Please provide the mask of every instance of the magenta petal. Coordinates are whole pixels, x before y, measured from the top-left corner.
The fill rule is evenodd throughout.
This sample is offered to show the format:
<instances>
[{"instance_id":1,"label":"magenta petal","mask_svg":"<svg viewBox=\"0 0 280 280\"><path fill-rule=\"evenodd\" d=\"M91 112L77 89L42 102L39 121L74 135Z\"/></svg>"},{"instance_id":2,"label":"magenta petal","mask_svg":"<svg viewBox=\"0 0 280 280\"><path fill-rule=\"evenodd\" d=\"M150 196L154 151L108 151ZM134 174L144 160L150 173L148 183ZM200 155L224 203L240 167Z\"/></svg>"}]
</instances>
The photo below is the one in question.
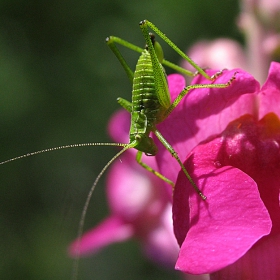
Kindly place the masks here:
<instances>
[{"instance_id":1,"label":"magenta petal","mask_svg":"<svg viewBox=\"0 0 280 280\"><path fill-rule=\"evenodd\" d=\"M233 264L212 274L211 275L211 280L222 280L226 279L228 280L245 279L262 280L266 279L273 280L280 280L280 268L279 264L280 256L280 235L275 236L267 236L263 238L246 253L243 257Z\"/></svg>"},{"instance_id":2,"label":"magenta petal","mask_svg":"<svg viewBox=\"0 0 280 280\"><path fill-rule=\"evenodd\" d=\"M176 219L183 214L180 208L185 206L180 204L183 195L189 202L190 212L190 228L182 245L177 263L176 268L184 272L195 274L210 273L218 270L234 262L247 252L252 245L263 236L269 234L272 225L268 212L260 198L256 183L247 175L237 168L229 167L226 166L221 168L210 171L209 168L202 168L195 174L201 178L198 185L202 188L203 193L207 196L207 200L203 201L191 188L182 171L178 178L174 195L174 227L178 227ZM241 205L246 205L250 207L241 207Z\"/></svg>"},{"instance_id":3,"label":"magenta petal","mask_svg":"<svg viewBox=\"0 0 280 280\"><path fill-rule=\"evenodd\" d=\"M259 83L249 74L239 69L236 70L224 71L222 75L218 77L215 83L225 83L229 81L237 70L236 79L230 87L222 89L200 89L192 90L181 102L164 122L158 125L158 129L179 155L183 161L189 152L199 143L211 135L222 132L226 127L228 123L244 114L255 114L256 93L259 89ZM168 151L156 140L159 148L159 152L156 157L159 166L162 173L171 180L175 181L180 168L175 159L171 157ZM172 101L178 94L178 86L176 86L176 78L178 81L178 85L183 86L182 80L175 77L179 75L169 75L168 79L170 91L172 95ZM207 80L199 76L194 79L193 83L210 83Z\"/></svg>"},{"instance_id":4,"label":"magenta petal","mask_svg":"<svg viewBox=\"0 0 280 280\"><path fill-rule=\"evenodd\" d=\"M270 67L268 76L267 80L263 86L261 90L260 98L259 113L259 119L263 118L266 114L270 112L274 112L276 114L280 117L280 64L275 62L272 62Z\"/></svg>"},{"instance_id":5,"label":"magenta petal","mask_svg":"<svg viewBox=\"0 0 280 280\"><path fill-rule=\"evenodd\" d=\"M85 233L80 240L76 240L70 245L69 250L70 255L74 256L78 255L79 256L85 256L95 253L100 249L115 242L121 242L127 240L133 236L134 232L132 225L124 223L118 216L110 216L97 226L93 229Z\"/></svg>"}]
</instances>

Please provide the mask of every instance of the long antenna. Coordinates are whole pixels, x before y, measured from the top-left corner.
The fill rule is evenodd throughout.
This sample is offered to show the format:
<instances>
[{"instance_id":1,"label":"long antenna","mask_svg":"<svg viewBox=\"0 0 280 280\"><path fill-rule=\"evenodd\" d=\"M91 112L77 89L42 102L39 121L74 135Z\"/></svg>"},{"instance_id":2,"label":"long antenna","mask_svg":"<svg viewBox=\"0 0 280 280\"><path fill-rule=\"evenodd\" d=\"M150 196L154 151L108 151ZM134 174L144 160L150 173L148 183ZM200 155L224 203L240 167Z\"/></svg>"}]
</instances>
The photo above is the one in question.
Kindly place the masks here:
<instances>
[{"instance_id":1,"label":"long antenna","mask_svg":"<svg viewBox=\"0 0 280 280\"><path fill-rule=\"evenodd\" d=\"M47 152L50 152L63 149L74 148L80 147L95 146L113 146L126 147L127 145L128 144L120 143L81 143L79 144L74 144L64 145L56 147L50 148L45 149L29 153L19 156L13 158L0 162L0 166L1 165L17 160L32 156Z\"/></svg>"},{"instance_id":2,"label":"long antenna","mask_svg":"<svg viewBox=\"0 0 280 280\"><path fill-rule=\"evenodd\" d=\"M87 211L91 198L96 186L99 181L101 177L114 160L117 158L127 150L132 147L130 146L132 145L126 144L122 150L117 153L114 157L109 160L98 175L93 184L89 192L85 203L83 209L79 224L78 233L77 243L75 245L75 256L74 263L73 267L72 280L76 280L78 275L78 270L79 262L80 256L79 258L80 250L81 236L82 236L84 225Z\"/></svg>"}]
</instances>

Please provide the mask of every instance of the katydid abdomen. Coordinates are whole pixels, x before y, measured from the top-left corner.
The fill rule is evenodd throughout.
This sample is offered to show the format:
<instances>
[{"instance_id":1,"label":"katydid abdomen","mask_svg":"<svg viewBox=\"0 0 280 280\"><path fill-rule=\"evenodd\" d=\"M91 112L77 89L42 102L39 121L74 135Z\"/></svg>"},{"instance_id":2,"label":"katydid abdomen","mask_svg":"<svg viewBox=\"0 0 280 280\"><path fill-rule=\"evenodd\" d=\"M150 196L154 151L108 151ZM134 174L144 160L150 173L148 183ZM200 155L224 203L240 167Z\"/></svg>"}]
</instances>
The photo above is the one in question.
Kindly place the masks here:
<instances>
[{"instance_id":1,"label":"katydid abdomen","mask_svg":"<svg viewBox=\"0 0 280 280\"><path fill-rule=\"evenodd\" d=\"M147 117L147 124L148 128L153 128L155 124L156 124L162 121L163 112L167 109L160 104L159 99L157 95L157 91L155 87L155 76L151 59L150 53L146 50L144 50L139 59L137 63L136 68L134 74L133 82L132 99L132 111L143 112ZM164 68L162 67L162 68L164 72ZM166 75L165 78L166 81Z\"/></svg>"},{"instance_id":2,"label":"katydid abdomen","mask_svg":"<svg viewBox=\"0 0 280 280\"><path fill-rule=\"evenodd\" d=\"M157 123L161 122L165 108L163 108L159 101L155 85L155 76L150 54L147 50L144 50L138 60L134 74L133 80L132 99L131 116L130 139L130 143L137 142L134 148L148 155L155 155L157 152L157 148L153 141L149 136L150 132L154 130Z\"/></svg>"}]
</instances>

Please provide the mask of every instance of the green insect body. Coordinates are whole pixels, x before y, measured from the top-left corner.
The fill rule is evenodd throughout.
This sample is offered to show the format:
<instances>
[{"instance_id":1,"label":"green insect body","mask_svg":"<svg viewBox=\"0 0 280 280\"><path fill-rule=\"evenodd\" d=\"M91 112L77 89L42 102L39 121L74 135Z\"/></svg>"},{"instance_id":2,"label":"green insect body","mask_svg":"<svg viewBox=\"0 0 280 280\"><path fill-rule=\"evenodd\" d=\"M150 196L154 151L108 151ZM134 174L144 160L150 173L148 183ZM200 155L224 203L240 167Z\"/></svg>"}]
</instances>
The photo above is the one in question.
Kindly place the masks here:
<instances>
[{"instance_id":1,"label":"green insect body","mask_svg":"<svg viewBox=\"0 0 280 280\"><path fill-rule=\"evenodd\" d=\"M156 78L154 71L155 68L152 62L151 54L148 50L144 49L138 60L132 81L132 103L119 97L118 100L119 104L131 113L130 140L130 146L148 155L155 156L158 150L154 142L150 136L150 132L155 130L157 124L163 121L166 110L170 104L170 96L168 90L166 75L163 67L159 62L155 67L159 67L161 76ZM163 53L161 48L158 43L154 41L153 44L157 44L158 50ZM158 98L159 96L165 96L164 102ZM109 38L107 43L110 44ZM159 59L157 55L157 62ZM159 84L162 86L155 86Z\"/></svg>"}]
</instances>

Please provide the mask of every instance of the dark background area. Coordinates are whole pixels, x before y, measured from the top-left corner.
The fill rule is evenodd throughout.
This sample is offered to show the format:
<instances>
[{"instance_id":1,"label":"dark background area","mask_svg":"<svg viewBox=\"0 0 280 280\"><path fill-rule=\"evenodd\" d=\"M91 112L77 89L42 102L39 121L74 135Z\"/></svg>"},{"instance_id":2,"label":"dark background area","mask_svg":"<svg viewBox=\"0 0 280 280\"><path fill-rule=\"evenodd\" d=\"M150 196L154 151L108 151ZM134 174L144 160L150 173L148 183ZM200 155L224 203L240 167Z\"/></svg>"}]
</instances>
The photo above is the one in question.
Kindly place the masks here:
<instances>
[{"instance_id":1,"label":"dark background area","mask_svg":"<svg viewBox=\"0 0 280 280\"><path fill-rule=\"evenodd\" d=\"M109 35L119 36L141 47L145 44L138 25L139 21L147 18L155 24L175 42L183 50L199 39L222 37L240 38L235 22L238 12L238 4L237 0L195 1L172 1L146 0L142 1L74 0L70 1L54 0L47 1L37 0L0 1L0 130L1 148L0 161L41 149L67 144L89 142L103 142L110 141L106 131L108 119L119 107L116 101L117 97L131 98L131 86L124 72L118 62L105 43L105 38ZM61 279L71 279L73 262L66 254L67 245L76 237L81 211L90 187L97 175L116 150L109 147L92 147L66 150L38 155L0 166L1 183L0 192L0 234L1 238L0 253L0 279ZM181 279L178 273L159 268L144 258L136 241L132 241L126 243L114 245L104 250L97 255L80 261L79 279ZM91 228L108 214L103 177L98 185L88 210L85 229ZM162 42L166 58L174 62L180 62L178 55ZM126 49L121 49L133 69L138 55Z\"/></svg>"}]
</instances>

